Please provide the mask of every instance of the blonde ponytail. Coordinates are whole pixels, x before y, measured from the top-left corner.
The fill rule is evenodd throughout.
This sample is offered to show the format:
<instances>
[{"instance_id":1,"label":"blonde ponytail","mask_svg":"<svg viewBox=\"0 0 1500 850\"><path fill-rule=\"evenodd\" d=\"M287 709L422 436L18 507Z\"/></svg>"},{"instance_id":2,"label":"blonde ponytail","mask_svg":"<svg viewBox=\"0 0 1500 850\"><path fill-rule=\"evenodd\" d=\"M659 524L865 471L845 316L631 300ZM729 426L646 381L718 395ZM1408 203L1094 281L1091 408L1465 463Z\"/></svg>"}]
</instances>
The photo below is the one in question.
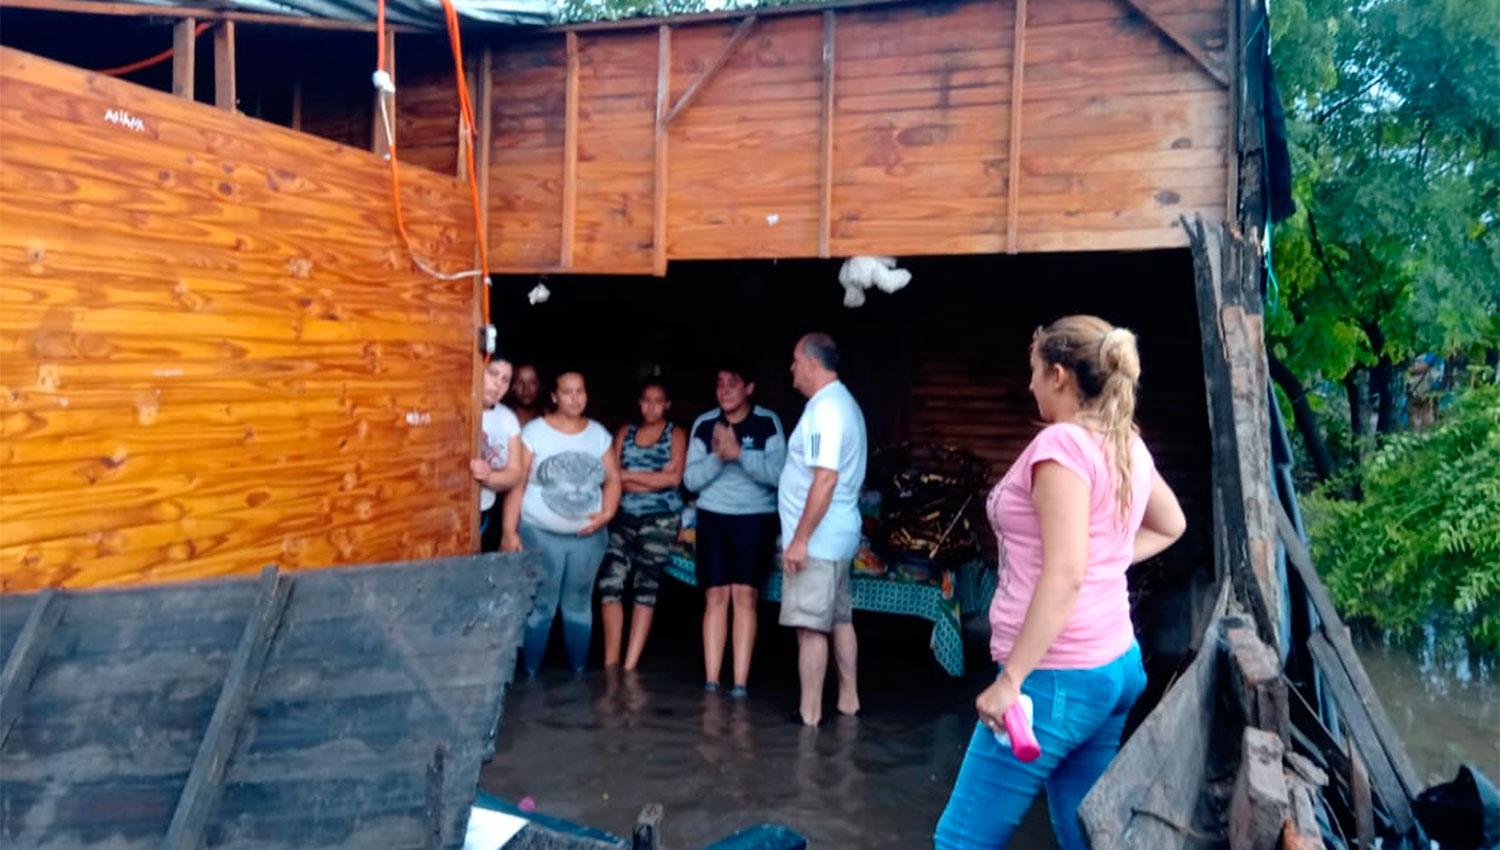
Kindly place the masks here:
<instances>
[{"instance_id":1,"label":"blonde ponytail","mask_svg":"<svg viewBox=\"0 0 1500 850\"><path fill-rule=\"evenodd\" d=\"M1076 315L1062 318L1039 330L1034 343L1040 357L1049 364L1061 365L1075 375L1083 405L1082 416L1089 427L1104 437L1106 454L1116 474L1119 515L1122 521L1129 515L1132 491L1132 442L1136 432L1135 421L1136 393L1141 370L1136 338L1130 330L1113 326L1097 316Z\"/></svg>"}]
</instances>

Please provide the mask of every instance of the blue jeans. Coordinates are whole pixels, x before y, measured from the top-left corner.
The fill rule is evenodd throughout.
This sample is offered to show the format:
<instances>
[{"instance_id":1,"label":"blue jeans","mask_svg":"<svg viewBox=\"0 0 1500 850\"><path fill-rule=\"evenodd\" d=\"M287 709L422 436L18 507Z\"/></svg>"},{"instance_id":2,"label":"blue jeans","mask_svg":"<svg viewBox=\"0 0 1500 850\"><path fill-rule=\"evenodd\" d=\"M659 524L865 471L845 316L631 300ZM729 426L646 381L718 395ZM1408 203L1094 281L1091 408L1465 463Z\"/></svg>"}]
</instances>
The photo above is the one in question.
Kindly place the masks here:
<instances>
[{"instance_id":1,"label":"blue jeans","mask_svg":"<svg viewBox=\"0 0 1500 850\"><path fill-rule=\"evenodd\" d=\"M526 618L522 650L523 664L528 675L534 676L541 665L555 616L561 607L565 643L573 671L580 672L585 668L592 627L592 595L596 575L606 550L607 532L601 530L587 537L554 533L523 524L518 529L524 548L542 555L543 578L531 611Z\"/></svg>"},{"instance_id":2,"label":"blue jeans","mask_svg":"<svg viewBox=\"0 0 1500 850\"><path fill-rule=\"evenodd\" d=\"M938 850L1002 850L1039 791L1045 783L1052 824L1062 850L1089 850L1076 814L1082 802L1117 752L1128 712L1145 689L1146 679L1138 643L1109 664L1093 669L1032 671L1021 688L1034 702L1034 730L1043 755L1030 764L1018 761L1008 747L1001 747L990 729L977 724L946 808L936 828L935 845Z\"/></svg>"}]
</instances>

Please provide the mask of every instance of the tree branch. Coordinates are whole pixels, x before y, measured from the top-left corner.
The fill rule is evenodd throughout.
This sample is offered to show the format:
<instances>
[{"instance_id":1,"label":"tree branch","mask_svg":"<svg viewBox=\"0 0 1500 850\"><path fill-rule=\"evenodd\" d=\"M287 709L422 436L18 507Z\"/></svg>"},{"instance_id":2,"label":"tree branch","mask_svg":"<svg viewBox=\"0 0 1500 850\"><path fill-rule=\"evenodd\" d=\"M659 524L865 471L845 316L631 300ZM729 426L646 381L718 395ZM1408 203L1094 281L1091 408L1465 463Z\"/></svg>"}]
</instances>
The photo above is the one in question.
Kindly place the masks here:
<instances>
[{"instance_id":1,"label":"tree branch","mask_svg":"<svg viewBox=\"0 0 1500 850\"><path fill-rule=\"evenodd\" d=\"M1338 284L1333 273L1333 268L1317 229L1315 217L1310 205L1307 209L1307 218L1310 243L1324 277L1331 291L1351 314L1357 313L1347 294Z\"/></svg>"},{"instance_id":2,"label":"tree branch","mask_svg":"<svg viewBox=\"0 0 1500 850\"><path fill-rule=\"evenodd\" d=\"M1314 118L1314 123L1321 125L1330 118L1345 107L1358 100L1384 81L1386 75L1382 74L1369 82L1358 91L1319 112Z\"/></svg>"}]
</instances>

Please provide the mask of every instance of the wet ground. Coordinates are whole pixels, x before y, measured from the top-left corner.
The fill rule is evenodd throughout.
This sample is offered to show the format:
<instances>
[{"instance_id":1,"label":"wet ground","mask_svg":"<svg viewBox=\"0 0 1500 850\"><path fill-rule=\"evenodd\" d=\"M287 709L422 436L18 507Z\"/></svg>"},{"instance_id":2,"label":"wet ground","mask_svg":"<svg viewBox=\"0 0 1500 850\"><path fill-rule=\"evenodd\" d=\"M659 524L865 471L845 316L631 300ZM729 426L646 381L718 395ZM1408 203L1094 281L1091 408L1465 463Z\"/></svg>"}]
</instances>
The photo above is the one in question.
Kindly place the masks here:
<instances>
[{"instance_id":1,"label":"wet ground","mask_svg":"<svg viewBox=\"0 0 1500 850\"><path fill-rule=\"evenodd\" d=\"M627 836L640 807L654 801L665 805L664 835L671 848L698 848L756 822L781 822L807 835L811 848L927 848L974 725L972 700L994 670L984 662L982 635L975 640L966 679L946 677L926 647L931 628L916 619L860 614L862 716L832 719L816 730L793 724L795 646L786 631L774 625L775 608L762 606L762 633L748 700L703 692L697 600L688 592L664 586L658 625L640 674L609 676L597 669L576 681L555 663L537 682L518 682L507 698L495 758L482 772L481 786L508 799L533 798L539 810ZM1012 846L1018 850L1046 850L1055 846L1043 808L1034 809Z\"/></svg>"},{"instance_id":2,"label":"wet ground","mask_svg":"<svg viewBox=\"0 0 1500 850\"><path fill-rule=\"evenodd\" d=\"M833 718L814 731L791 721L795 697L795 645L788 631L774 625L775 606L761 606L762 634L748 700L703 692L700 637L701 596L669 581L663 588L658 624L640 674L609 676L597 668L575 680L554 657L538 682L517 682L506 701L495 758L482 772L481 786L513 801L530 796L541 811L627 836L642 805L663 803L668 846L690 850L759 822L780 822L801 831L818 850L873 848L927 849L973 727L972 699L994 672L986 657L982 622L970 623L968 676L955 680L940 670L927 647L930 625L915 619L860 613L855 622L861 638L860 676L864 711L859 718ZM1500 682L1494 661L1479 660L1433 632L1414 644L1395 645L1356 629L1355 639L1369 673L1425 782L1447 781L1465 761L1500 779ZM1038 802L1011 846L1017 850L1049 850L1056 847L1043 805Z\"/></svg>"}]
</instances>

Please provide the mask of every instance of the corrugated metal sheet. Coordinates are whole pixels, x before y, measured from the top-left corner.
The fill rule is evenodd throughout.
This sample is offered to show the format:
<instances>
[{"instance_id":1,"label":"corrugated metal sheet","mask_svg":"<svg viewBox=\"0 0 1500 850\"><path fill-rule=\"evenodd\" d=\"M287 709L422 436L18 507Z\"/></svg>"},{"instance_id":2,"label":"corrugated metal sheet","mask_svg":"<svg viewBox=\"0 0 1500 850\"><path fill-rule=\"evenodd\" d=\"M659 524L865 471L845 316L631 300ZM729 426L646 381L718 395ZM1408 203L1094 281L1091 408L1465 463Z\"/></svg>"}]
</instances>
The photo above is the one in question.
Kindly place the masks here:
<instances>
[{"instance_id":1,"label":"corrugated metal sheet","mask_svg":"<svg viewBox=\"0 0 1500 850\"><path fill-rule=\"evenodd\" d=\"M210 6L218 10L247 12L339 20L364 21L374 20L376 13L376 0L226 0L214 3L176 2L169 0L124 0L133 3L168 7L181 6ZM554 23L558 9L557 0L453 0L463 18L497 24L523 26L540 26ZM443 28L442 4L438 0L387 0L387 17L392 23L437 30Z\"/></svg>"}]
</instances>

